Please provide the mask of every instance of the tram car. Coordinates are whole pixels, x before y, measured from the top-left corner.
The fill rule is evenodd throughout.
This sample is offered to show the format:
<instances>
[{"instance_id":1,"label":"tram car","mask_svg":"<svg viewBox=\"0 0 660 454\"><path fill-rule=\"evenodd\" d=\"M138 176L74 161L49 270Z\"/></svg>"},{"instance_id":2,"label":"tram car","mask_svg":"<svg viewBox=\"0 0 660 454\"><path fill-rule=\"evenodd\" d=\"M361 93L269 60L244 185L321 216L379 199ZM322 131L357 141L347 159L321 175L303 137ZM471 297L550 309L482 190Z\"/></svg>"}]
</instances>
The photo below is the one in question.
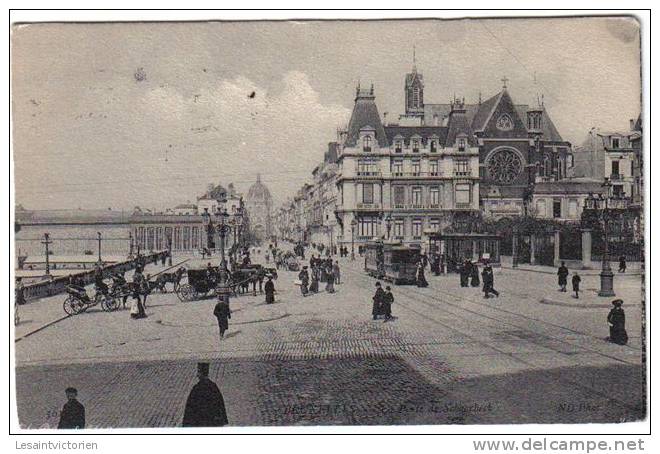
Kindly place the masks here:
<instances>
[{"instance_id":1,"label":"tram car","mask_svg":"<svg viewBox=\"0 0 660 454\"><path fill-rule=\"evenodd\" d=\"M416 246L406 246L400 243L396 243L384 242L379 240L368 243L365 248L365 270L370 276L387 281L391 282L397 285L404 284L414 284L416 280L417 265L420 259L420 248Z\"/></svg>"}]
</instances>

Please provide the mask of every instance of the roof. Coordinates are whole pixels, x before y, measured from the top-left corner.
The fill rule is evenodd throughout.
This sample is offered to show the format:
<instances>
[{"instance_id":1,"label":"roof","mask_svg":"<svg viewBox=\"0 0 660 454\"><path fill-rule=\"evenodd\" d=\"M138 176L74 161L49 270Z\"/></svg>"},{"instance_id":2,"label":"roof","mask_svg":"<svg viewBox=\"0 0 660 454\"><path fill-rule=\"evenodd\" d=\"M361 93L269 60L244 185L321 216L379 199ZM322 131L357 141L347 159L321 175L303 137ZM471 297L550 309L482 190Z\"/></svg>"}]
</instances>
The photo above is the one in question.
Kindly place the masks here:
<instances>
[{"instance_id":1,"label":"roof","mask_svg":"<svg viewBox=\"0 0 660 454\"><path fill-rule=\"evenodd\" d=\"M189 203L183 203L185 204L180 204L174 207L174 209L196 209L197 207L197 205Z\"/></svg>"},{"instance_id":2,"label":"roof","mask_svg":"<svg viewBox=\"0 0 660 454\"><path fill-rule=\"evenodd\" d=\"M410 86L415 79L416 79L423 85L424 81L423 80L423 75L415 70L412 71L414 72L406 74L406 79L405 81L406 87Z\"/></svg>"},{"instance_id":3,"label":"roof","mask_svg":"<svg viewBox=\"0 0 660 454\"><path fill-rule=\"evenodd\" d=\"M543 133L543 140L557 142L564 142L563 138L562 138L551 119L544 107L543 109L542 129Z\"/></svg>"},{"instance_id":4,"label":"roof","mask_svg":"<svg viewBox=\"0 0 660 454\"><path fill-rule=\"evenodd\" d=\"M272 198L270 192L266 186L261 182L260 174L257 174L257 181L249 188L247 196L247 200L253 200L257 199L264 200L269 200Z\"/></svg>"},{"instance_id":5,"label":"roof","mask_svg":"<svg viewBox=\"0 0 660 454\"><path fill-rule=\"evenodd\" d=\"M389 125L384 128L387 137L388 143L393 143L396 136L401 136L406 144L409 143L412 136L417 135L422 138L422 144L425 144L430 137L434 135L438 137L441 144L444 144L447 133L447 127L435 126L398 126L394 125L390 126Z\"/></svg>"},{"instance_id":6,"label":"roof","mask_svg":"<svg viewBox=\"0 0 660 454\"><path fill-rule=\"evenodd\" d=\"M198 198L198 200L205 199L222 200L226 198L227 194L227 190L220 184L212 188L214 189L209 190L204 194Z\"/></svg>"},{"instance_id":7,"label":"roof","mask_svg":"<svg viewBox=\"0 0 660 454\"><path fill-rule=\"evenodd\" d=\"M472 130L466 114L466 110L455 110L450 115L448 123L448 128L446 140L446 145L450 146L456 143L456 139L459 134L463 134L467 136L470 142L472 142Z\"/></svg>"},{"instance_id":8,"label":"roof","mask_svg":"<svg viewBox=\"0 0 660 454\"><path fill-rule=\"evenodd\" d=\"M108 210L81 210L63 209L61 210L20 210L15 212L16 221L21 224L59 224L63 223L70 224L82 224L127 223L131 213L126 213L122 211Z\"/></svg>"},{"instance_id":9,"label":"roof","mask_svg":"<svg viewBox=\"0 0 660 454\"><path fill-rule=\"evenodd\" d=\"M349 147L356 147L360 136L360 130L367 126L374 128L376 139L380 147L388 147L388 142L375 101L375 96L373 96L373 91L368 92L362 91L358 91L354 106L348 126L347 136L345 145Z\"/></svg>"}]
</instances>

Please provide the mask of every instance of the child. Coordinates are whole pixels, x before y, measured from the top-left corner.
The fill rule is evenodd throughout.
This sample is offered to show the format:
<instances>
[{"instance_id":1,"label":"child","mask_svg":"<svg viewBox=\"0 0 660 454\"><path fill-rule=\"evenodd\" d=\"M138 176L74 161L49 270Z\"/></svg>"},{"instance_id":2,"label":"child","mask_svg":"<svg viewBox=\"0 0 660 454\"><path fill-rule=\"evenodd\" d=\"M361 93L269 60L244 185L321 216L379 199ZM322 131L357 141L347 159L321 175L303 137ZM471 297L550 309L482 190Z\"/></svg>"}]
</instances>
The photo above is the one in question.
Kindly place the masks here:
<instances>
[{"instance_id":1,"label":"child","mask_svg":"<svg viewBox=\"0 0 660 454\"><path fill-rule=\"evenodd\" d=\"M383 300L383 310L385 317L385 321L392 320L392 306L394 299L390 286L386 286L386 291Z\"/></svg>"},{"instance_id":2,"label":"child","mask_svg":"<svg viewBox=\"0 0 660 454\"><path fill-rule=\"evenodd\" d=\"M581 279L577 271L575 271L572 278L572 282L573 290L575 293L574 298L579 298L579 288L581 280Z\"/></svg>"}]
</instances>

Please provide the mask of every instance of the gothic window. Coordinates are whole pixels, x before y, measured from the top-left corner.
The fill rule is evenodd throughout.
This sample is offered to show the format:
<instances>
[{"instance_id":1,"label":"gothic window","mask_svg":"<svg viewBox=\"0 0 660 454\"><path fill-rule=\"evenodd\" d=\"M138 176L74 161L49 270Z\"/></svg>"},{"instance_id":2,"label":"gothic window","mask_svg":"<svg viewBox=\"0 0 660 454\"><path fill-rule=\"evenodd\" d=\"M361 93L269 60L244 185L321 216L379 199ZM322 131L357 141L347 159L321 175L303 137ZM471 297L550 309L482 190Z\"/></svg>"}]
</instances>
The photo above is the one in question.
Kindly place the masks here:
<instances>
[{"instance_id":1,"label":"gothic window","mask_svg":"<svg viewBox=\"0 0 660 454\"><path fill-rule=\"evenodd\" d=\"M497 121L496 126L499 130L505 131L509 131L512 130L514 126L512 118L507 114L505 113L500 116Z\"/></svg>"},{"instance_id":2,"label":"gothic window","mask_svg":"<svg viewBox=\"0 0 660 454\"><path fill-rule=\"evenodd\" d=\"M523 167L522 159L520 157L516 152L510 149L502 149L491 153L487 161L488 174L492 181L502 184L510 184L522 173Z\"/></svg>"},{"instance_id":3,"label":"gothic window","mask_svg":"<svg viewBox=\"0 0 660 454\"><path fill-rule=\"evenodd\" d=\"M414 86L413 89L413 98L412 100L413 108L419 108L420 106L420 90L419 86Z\"/></svg>"}]
</instances>

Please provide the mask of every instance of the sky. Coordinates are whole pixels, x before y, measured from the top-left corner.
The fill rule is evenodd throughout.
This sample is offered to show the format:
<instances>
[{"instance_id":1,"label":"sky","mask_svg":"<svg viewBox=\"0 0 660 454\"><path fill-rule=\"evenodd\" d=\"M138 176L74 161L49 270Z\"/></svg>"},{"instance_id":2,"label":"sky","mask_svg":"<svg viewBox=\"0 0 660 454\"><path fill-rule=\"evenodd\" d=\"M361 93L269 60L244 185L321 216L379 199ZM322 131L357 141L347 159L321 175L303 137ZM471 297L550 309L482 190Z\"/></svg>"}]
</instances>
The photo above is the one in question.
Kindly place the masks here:
<instances>
[{"instance_id":1,"label":"sky","mask_svg":"<svg viewBox=\"0 0 660 454\"><path fill-rule=\"evenodd\" d=\"M592 127L608 130L627 130L628 120L640 114L640 56L639 25L631 18L595 18L459 20L134 23L15 25L12 31L12 105L15 200L28 209L131 209L136 206L158 210L197 199L210 183L232 183L245 193L259 172L278 205L295 193L321 161L328 142L336 139L336 129L349 123L357 83L374 85L378 110L393 119L403 112L405 73L410 72L414 46L418 69L424 75L426 103L447 103L455 95L471 103L499 93L504 75L514 103L533 104L542 93L546 108L564 139L578 146Z\"/></svg>"}]
</instances>

